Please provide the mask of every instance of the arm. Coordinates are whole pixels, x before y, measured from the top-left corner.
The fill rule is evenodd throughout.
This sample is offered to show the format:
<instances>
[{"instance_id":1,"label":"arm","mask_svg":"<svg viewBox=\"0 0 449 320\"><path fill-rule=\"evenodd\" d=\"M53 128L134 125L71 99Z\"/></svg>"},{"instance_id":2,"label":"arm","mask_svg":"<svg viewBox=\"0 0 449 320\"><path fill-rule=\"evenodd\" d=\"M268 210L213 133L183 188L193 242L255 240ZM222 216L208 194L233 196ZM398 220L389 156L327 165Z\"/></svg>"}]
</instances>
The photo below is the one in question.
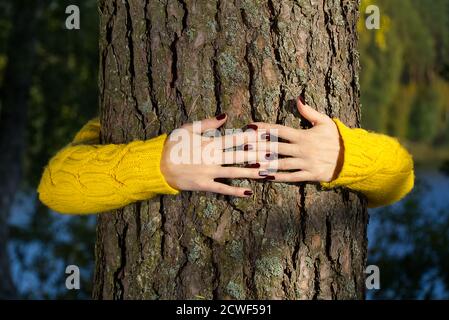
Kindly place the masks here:
<instances>
[{"instance_id":1,"label":"arm","mask_svg":"<svg viewBox=\"0 0 449 320\"><path fill-rule=\"evenodd\" d=\"M128 144L119 144L99 145L100 123L95 119L86 124L76 136L72 143L57 153L50 161L44 171L38 190L40 200L54 210L63 213L97 213L119 208L134 202L148 199L158 194L177 194L178 190L207 191L239 197L249 197L253 194L250 189L243 187L236 187L217 182L218 177L231 179L248 178L259 179L258 170L253 168L222 167L228 165L250 161L255 157L254 153L243 151L226 151L247 141L257 141L257 135L253 130L224 137L207 137L202 134L207 130L215 130L223 125L227 119L225 114L193 124L188 124L174 131L169 138L165 135L146 141L135 141ZM187 159L198 158L197 162L179 162L178 154L187 155ZM198 141L198 145L192 148L190 144L192 140ZM180 142L175 140L176 136L185 138ZM211 159L202 158L203 155L210 155Z\"/></svg>"},{"instance_id":2,"label":"arm","mask_svg":"<svg viewBox=\"0 0 449 320\"><path fill-rule=\"evenodd\" d=\"M369 207L375 207L388 205L400 200L411 191L414 185L414 179L413 160L411 156L400 144L396 139L383 135L369 132L362 129L350 129L337 119L333 119L338 128L343 144L343 164L340 173L336 179L328 183L322 183L323 187L330 188L343 186L361 192L367 197Z\"/></svg>"},{"instance_id":3,"label":"arm","mask_svg":"<svg viewBox=\"0 0 449 320\"><path fill-rule=\"evenodd\" d=\"M287 157L282 159L269 159L260 165L265 171L261 172L267 179L282 182L303 182L307 181L318 182L325 188L346 187L362 193L367 197L369 207L375 207L392 204L405 196L413 188L414 182L413 161L411 156L394 138L360 129L350 129L337 119L333 120L327 116L316 111L298 99L298 109L302 116L311 122L313 127L307 130L300 130L288 127L263 123L256 123L259 129L267 130L272 134L288 141L288 143L278 143L274 142L257 145L258 149L263 148ZM274 169L280 172L270 173L268 169Z\"/></svg>"},{"instance_id":4,"label":"arm","mask_svg":"<svg viewBox=\"0 0 449 320\"><path fill-rule=\"evenodd\" d=\"M165 180L160 170L160 161L166 135L145 141L136 141L128 144L114 145L99 145L100 124L98 120L92 120L85 125L75 137L72 143L57 153L50 161L45 169L38 188L39 197L42 202L56 211L63 213L93 213L106 211L122 207L133 202L150 198L158 194L175 194L179 192L172 188Z\"/></svg>"}]
</instances>

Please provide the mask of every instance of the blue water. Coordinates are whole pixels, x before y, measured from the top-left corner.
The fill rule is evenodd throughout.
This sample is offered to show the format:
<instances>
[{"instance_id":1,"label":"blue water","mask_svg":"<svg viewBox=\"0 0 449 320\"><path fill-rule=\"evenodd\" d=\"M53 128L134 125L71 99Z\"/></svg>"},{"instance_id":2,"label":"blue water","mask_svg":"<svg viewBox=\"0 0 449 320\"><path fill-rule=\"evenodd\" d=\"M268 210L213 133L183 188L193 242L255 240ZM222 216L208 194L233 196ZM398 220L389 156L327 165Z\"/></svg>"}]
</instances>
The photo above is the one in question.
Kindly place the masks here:
<instances>
[{"instance_id":1,"label":"blue water","mask_svg":"<svg viewBox=\"0 0 449 320\"><path fill-rule=\"evenodd\" d=\"M414 216L413 227L431 226L436 227L443 222L447 221L448 217L449 199L449 177L435 170L433 171L416 171L416 179L415 188L409 196L390 207L388 212L383 212L384 208L370 210L370 222L368 228L369 249L376 247L379 249L379 244L383 243L382 250L390 256L401 257L413 255L415 251L414 243L419 240L416 235L410 233L411 225L398 223L392 224L389 217L396 219L406 214L417 210L418 215ZM432 268L433 270L427 270L422 276L420 284L421 293L416 298L420 299L424 298L423 293L433 292L433 297L440 299L447 298L448 294L447 290L442 279L435 273L437 268ZM413 211L404 210L404 203L412 199L419 200L419 207ZM394 235L396 239L394 243L382 241L388 239L388 235ZM374 256L368 255L368 264L373 260ZM381 223L382 220L381 213L383 213L383 219L388 218L386 223ZM373 292L367 292L369 298L371 298ZM382 278L382 266L379 265L381 275ZM388 290L388 288L384 288L381 290ZM389 296L394 296L394 294L389 294Z\"/></svg>"},{"instance_id":2,"label":"blue water","mask_svg":"<svg viewBox=\"0 0 449 320\"><path fill-rule=\"evenodd\" d=\"M63 261L52 261L53 258L46 249L46 244L38 239L29 242L25 244L18 244L12 239L9 244L8 248L11 254L12 260L12 268L13 278L18 288L20 293L31 292L35 292L35 298L41 298L47 295L52 296L59 290L60 291L64 284L59 284L50 278L49 282L45 283L41 283L38 276L31 263L36 256L43 256L51 262L49 272L56 273L64 273L65 266L70 263ZM438 223L438 211L442 209L449 208L449 177L444 175L437 171L419 171L416 173L418 181L423 183L425 192L421 194L422 205L426 208L426 215L430 215L435 222ZM11 214L10 223L12 225L26 227L30 225L35 208L36 195L20 194L17 198ZM77 219L77 217L66 216L54 214L54 223L49 227L55 234L57 240L70 243L71 239L67 238L67 234L64 230L71 219ZM376 215L377 210L370 210L371 217L368 232L369 246L374 245L373 240L383 230L379 230ZM17 245L26 246L24 264L19 263L16 253ZM402 254L408 250L414 250L405 244L391 249L396 251L398 255ZM399 208L404 202L399 202L392 207ZM394 230L400 234L401 230Z\"/></svg>"},{"instance_id":3,"label":"blue water","mask_svg":"<svg viewBox=\"0 0 449 320\"><path fill-rule=\"evenodd\" d=\"M423 206L434 212L443 209L448 208L449 204L449 176L444 175L437 171L426 171L422 172L418 171L417 175L418 179L420 179L425 183L428 190L424 197L422 201Z\"/></svg>"},{"instance_id":4,"label":"blue water","mask_svg":"<svg viewBox=\"0 0 449 320\"><path fill-rule=\"evenodd\" d=\"M420 204L423 209L424 207L426 211L425 213L429 215L435 215L435 219L439 218L436 214L441 210L449 208L449 177L436 170L430 170L420 171L419 169L416 173L415 188L410 195L406 197L401 201L390 207L398 209L402 207L404 202L415 192L418 192L418 187L420 192ZM380 208L378 209L370 209L370 213L371 219L370 219L371 231L375 229L371 224L375 224L376 212L385 208Z\"/></svg>"}]
</instances>

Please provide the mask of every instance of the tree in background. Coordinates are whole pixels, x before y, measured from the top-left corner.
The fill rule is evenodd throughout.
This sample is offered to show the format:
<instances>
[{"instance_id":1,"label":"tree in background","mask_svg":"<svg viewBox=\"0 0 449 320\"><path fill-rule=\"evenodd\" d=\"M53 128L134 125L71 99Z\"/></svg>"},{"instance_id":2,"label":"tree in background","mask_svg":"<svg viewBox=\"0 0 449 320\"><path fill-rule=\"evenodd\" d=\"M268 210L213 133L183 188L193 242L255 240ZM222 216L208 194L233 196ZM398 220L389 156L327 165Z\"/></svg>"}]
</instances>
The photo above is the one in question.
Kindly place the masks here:
<instances>
[{"instance_id":1,"label":"tree in background","mask_svg":"<svg viewBox=\"0 0 449 320\"><path fill-rule=\"evenodd\" d=\"M263 121L298 126L299 122L290 102L303 92L309 103L332 116L338 117L353 127L359 125L359 104L357 34L358 3L353 1L330 0L320 3L272 0L260 1L158 1L100 1L100 100L103 143L126 143L136 139L145 139L170 131L184 123L226 112L229 117L228 126L239 128L253 121ZM323 192L317 185L262 183L242 181L234 183L241 185L251 184L256 193L253 199L238 199L209 194L184 192L176 197L161 197L154 200L135 204L98 217L94 297L98 299L212 299L223 298L246 299L327 299L363 298L365 289L364 272L366 253L367 210L363 200L357 195L345 190Z\"/></svg>"},{"instance_id":2,"label":"tree in background","mask_svg":"<svg viewBox=\"0 0 449 320\"><path fill-rule=\"evenodd\" d=\"M19 0L8 8L11 12L13 23L10 27L10 33L8 37L7 54L8 61L4 72L0 94L1 107L0 128L0 164L0 218L0 298L15 298L17 294L11 277L8 251L7 248L9 228L8 222L10 210L16 194L19 190L22 177L22 160L25 152L26 142L27 119L31 82L31 76L34 69L36 36L35 32L37 20L36 16L40 9L38 3Z\"/></svg>"},{"instance_id":3,"label":"tree in background","mask_svg":"<svg viewBox=\"0 0 449 320\"><path fill-rule=\"evenodd\" d=\"M89 297L93 264L93 252L95 217L63 217L51 212L36 200L35 190L44 166L54 153L68 143L77 130L89 119L96 114L97 105L98 29L98 17L95 0L81 1L48 1L0 1L0 86L2 94L0 98L0 114L2 147L1 164L6 171L1 173L1 184L8 189L3 195L9 194L9 211L2 205L0 213L4 218L0 224L2 239L1 244L5 246L0 252L2 264L0 276L7 276L5 269L11 267L19 298L76 297ZM66 291L64 267L72 263L80 266L82 279L81 292ZM75 2L83 12L81 30L69 31L64 28L65 8ZM8 283L1 278L0 297L13 297L10 290L2 287ZM18 151L5 148L5 142ZM13 163L7 162L5 157L12 157ZM3 229L8 227L9 239ZM21 178L14 173L22 171ZM2 256L9 251L11 257ZM12 111L17 118L11 118ZM16 89L18 83L20 90Z\"/></svg>"},{"instance_id":4,"label":"tree in background","mask_svg":"<svg viewBox=\"0 0 449 320\"><path fill-rule=\"evenodd\" d=\"M416 0L378 1L362 0L362 12L370 4L379 5L382 14L381 29L377 31L370 31L363 28L363 20L359 21L360 45L362 71L361 76L363 125L369 128L398 136L404 140L423 143L431 147L424 152L412 145L412 151L418 162L426 161L434 167L441 157L430 152L440 145L446 150L449 139L449 0L439 0L428 2ZM427 179L419 175L415 191L400 204L392 207L373 211L371 218L370 246L368 263L378 265L381 269L381 290L370 294L370 298L391 299L416 299L447 298L449 294L449 283L447 275L449 256L447 249L449 213L446 209L434 209L435 206L448 208L443 195L439 204L426 201L431 192L439 192L434 185L439 179ZM443 157L449 157L446 152Z\"/></svg>"},{"instance_id":5,"label":"tree in background","mask_svg":"<svg viewBox=\"0 0 449 320\"><path fill-rule=\"evenodd\" d=\"M362 122L368 128L397 136L404 140L436 145L447 145L449 138L449 0L439 0L428 2L417 0L399 0L395 1L379 0L362 0L362 12L368 5L375 4L381 8L381 29L376 31L365 30L363 18L359 22L359 31L361 35L360 48L362 70L361 77L363 114Z\"/></svg>"}]
</instances>

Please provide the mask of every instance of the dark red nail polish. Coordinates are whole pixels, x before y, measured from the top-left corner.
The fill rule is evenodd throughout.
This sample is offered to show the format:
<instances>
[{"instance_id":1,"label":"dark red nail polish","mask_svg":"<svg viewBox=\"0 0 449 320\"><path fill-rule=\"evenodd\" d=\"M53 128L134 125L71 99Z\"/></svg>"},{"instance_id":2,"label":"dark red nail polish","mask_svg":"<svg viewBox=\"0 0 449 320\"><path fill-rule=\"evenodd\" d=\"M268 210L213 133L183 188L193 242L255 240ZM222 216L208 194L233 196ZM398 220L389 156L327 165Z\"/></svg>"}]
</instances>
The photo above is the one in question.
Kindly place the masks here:
<instances>
[{"instance_id":1,"label":"dark red nail polish","mask_svg":"<svg viewBox=\"0 0 449 320\"><path fill-rule=\"evenodd\" d=\"M249 164L245 167L248 168L255 169L260 168L260 164L258 163L254 163L256 164Z\"/></svg>"},{"instance_id":2,"label":"dark red nail polish","mask_svg":"<svg viewBox=\"0 0 449 320\"><path fill-rule=\"evenodd\" d=\"M255 125L251 124L246 126L243 128L243 131L253 130L255 131L259 128Z\"/></svg>"},{"instance_id":3,"label":"dark red nail polish","mask_svg":"<svg viewBox=\"0 0 449 320\"><path fill-rule=\"evenodd\" d=\"M262 134L261 139L268 141L271 141L271 137L270 134L266 133L264 134Z\"/></svg>"},{"instance_id":4,"label":"dark red nail polish","mask_svg":"<svg viewBox=\"0 0 449 320\"><path fill-rule=\"evenodd\" d=\"M300 96L298 97L302 104L305 105L305 100L303 96Z\"/></svg>"},{"instance_id":5,"label":"dark red nail polish","mask_svg":"<svg viewBox=\"0 0 449 320\"><path fill-rule=\"evenodd\" d=\"M269 172L267 171L260 171L259 174L259 176L263 177L267 177L269 174Z\"/></svg>"},{"instance_id":6,"label":"dark red nail polish","mask_svg":"<svg viewBox=\"0 0 449 320\"><path fill-rule=\"evenodd\" d=\"M243 151L249 151L253 150L253 146L251 145L244 145L243 149L245 150Z\"/></svg>"},{"instance_id":7,"label":"dark red nail polish","mask_svg":"<svg viewBox=\"0 0 449 320\"><path fill-rule=\"evenodd\" d=\"M217 116L216 115L216 119L220 121L225 119L226 118L226 114L224 113L222 114L221 114Z\"/></svg>"},{"instance_id":8,"label":"dark red nail polish","mask_svg":"<svg viewBox=\"0 0 449 320\"><path fill-rule=\"evenodd\" d=\"M275 180L275 177L273 176L267 176L266 175L265 180Z\"/></svg>"},{"instance_id":9,"label":"dark red nail polish","mask_svg":"<svg viewBox=\"0 0 449 320\"><path fill-rule=\"evenodd\" d=\"M271 159L271 153L267 153L265 156L265 157L267 160Z\"/></svg>"},{"instance_id":10,"label":"dark red nail polish","mask_svg":"<svg viewBox=\"0 0 449 320\"><path fill-rule=\"evenodd\" d=\"M253 194L253 192L251 191L245 191L244 194L246 196L252 196Z\"/></svg>"}]
</instances>

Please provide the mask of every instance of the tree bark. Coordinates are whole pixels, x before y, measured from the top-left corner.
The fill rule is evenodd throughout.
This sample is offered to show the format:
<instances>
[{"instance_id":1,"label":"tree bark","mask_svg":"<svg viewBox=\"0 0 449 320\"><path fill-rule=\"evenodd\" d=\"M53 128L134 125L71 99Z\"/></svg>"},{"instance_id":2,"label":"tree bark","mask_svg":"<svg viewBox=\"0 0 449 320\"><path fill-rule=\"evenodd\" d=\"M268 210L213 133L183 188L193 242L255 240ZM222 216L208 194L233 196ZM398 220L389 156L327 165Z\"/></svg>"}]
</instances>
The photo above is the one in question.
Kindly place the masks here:
<instances>
[{"instance_id":1,"label":"tree bark","mask_svg":"<svg viewBox=\"0 0 449 320\"><path fill-rule=\"evenodd\" d=\"M357 38L358 1L342 0L303 1L291 0L162 0L103 1L99 5L101 18L100 53L100 100L103 143L124 143L137 139L147 139L162 133L167 133L185 123L226 112L229 117L227 128L239 128L253 121L262 121L300 127L300 121L292 101L303 92L309 105L356 128L360 123ZM250 199L239 199L211 194L183 192L177 196L165 196L134 204L99 217L97 230L96 267L93 297L99 299L364 299L364 271L367 245L366 232L368 217L364 198L347 190L323 191L318 184L281 184L265 182L235 181L236 185L251 185L256 195Z\"/></svg>"}]
</instances>

